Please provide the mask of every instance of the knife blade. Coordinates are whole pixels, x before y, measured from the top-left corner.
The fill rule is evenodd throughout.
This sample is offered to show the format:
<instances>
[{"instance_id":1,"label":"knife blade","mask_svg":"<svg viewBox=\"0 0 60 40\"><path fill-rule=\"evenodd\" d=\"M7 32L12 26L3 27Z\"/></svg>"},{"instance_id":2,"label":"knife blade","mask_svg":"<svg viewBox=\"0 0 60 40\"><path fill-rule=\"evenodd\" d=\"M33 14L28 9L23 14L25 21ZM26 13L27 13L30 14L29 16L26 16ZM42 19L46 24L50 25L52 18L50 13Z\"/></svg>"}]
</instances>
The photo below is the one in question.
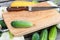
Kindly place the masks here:
<instances>
[{"instance_id":1,"label":"knife blade","mask_svg":"<svg viewBox=\"0 0 60 40\"><path fill-rule=\"evenodd\" d=\"M53 6L49 7L28 7L29 11L41 11L53 9L58 8L60 8L58 5L58 7L56 6Z\"/></svg>"},{"instance_id":2,"label":"knife blade","mask_svg":"<svg viewBox=\"0 0 60 40\"><path fill-rule=\"evenodd\" d=\"M60 8L58 5L58 7L54 6L48 7L33 7L30 6L26 7L9 7L8 6L7 11L24 11L22 10L29 11L41 11L53 9L58 8Z\"/></svg>"}]
</instances>

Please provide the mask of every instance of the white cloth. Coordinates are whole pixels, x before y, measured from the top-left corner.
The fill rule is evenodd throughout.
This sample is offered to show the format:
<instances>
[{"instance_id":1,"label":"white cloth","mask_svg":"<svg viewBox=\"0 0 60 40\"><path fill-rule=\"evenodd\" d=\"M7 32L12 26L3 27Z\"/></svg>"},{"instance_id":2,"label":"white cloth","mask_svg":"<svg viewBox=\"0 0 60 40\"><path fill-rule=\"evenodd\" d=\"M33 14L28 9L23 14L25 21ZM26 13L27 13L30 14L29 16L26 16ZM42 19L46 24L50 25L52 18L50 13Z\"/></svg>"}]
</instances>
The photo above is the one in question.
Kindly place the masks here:
<instances>
[{"instance_id":1,"label":"white cloth","mask_svg":"<svg viewBox=\"0 0 60 40\"><path fill-rule=\"evenodd\" d=\"M14 37L11 39L9 33L10 32L5 32L1 35L0 40L23 40L24 40L24 36L18 37Z\"/></svg>"}]
</instances>

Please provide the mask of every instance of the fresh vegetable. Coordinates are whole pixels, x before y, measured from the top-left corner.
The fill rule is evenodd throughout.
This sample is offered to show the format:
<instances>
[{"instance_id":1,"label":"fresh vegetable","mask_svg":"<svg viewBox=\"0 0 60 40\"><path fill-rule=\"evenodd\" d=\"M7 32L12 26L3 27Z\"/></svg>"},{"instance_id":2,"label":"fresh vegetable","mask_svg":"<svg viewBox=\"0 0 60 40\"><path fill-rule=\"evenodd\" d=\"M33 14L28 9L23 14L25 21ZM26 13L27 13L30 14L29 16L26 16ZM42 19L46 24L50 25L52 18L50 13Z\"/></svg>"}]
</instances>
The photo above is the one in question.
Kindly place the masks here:
<instances>
[{"instance_id":1,"label":"fresh vegetable","mask_svg":"<svg viewBox=\"0 0 60 40\"><path fill-rule=\"evenodd\" d=\"M49 32L49 40L56 40L57 33L57 29L55 24L54 26L52 26Z\"/></svg>"},{"instance_id":2,"label":"fresh vegetable","mask_svg":"<svg viewBox=\"0 0 60 40\"><path fill-rule=\"evenodd\" d=\"M33 26L33 23L32 23L28 21L20 20L22 21L12 21L11 24L13 27L18 28L27 28Z\"/></svg>"},{"instance_id":3,"label":"fresh vegetable","mask_svg":"<svg viewBox=\"0 0 60 40\"><path fill-rule=\"evenodd\" d=\"M2 28L6 29L7 27L4 21L2 20L0 20L0 25L1 23Z\"/></svg>"},{"instance_id":4,"label":"fresh vegetable","mask_svg":"<svg viewBox=\"0 0 60 40\"><path fill-rule=\"evenodd\" d=\"M38 33L34 33L32 37L32 40L39 40L40 38L39 34Z\"/></svg>"},{"instance_id":5,"label":"fresh vegetable","mask_svg":"<svg viewBox=\"0 0 60 40\"><path fill-rule=\"evenodd\" d=\"M40 38L40 40L48 40L48 31L49 30L45 29L43 30L42 30Z\"/></svg>"}]
</instances>

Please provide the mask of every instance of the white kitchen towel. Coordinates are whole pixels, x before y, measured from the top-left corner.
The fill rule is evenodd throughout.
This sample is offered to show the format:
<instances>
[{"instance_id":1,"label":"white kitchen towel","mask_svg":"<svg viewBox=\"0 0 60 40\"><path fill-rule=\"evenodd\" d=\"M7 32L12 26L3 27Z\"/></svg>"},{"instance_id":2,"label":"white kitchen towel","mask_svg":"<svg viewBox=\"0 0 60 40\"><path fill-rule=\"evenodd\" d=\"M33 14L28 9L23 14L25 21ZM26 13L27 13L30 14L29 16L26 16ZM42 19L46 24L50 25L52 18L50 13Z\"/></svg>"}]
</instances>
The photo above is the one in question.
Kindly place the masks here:
<instances>
[{"instance_id":1,"label":"white kitchen towel","mask_svg":"<svg viewBox=\"0 0 60 40\"><path fill-rule=\"evenodd\" d=\"M4 34L3 32L0 38L0 40L26 40L24 38L24 36L18 37L14 37L11 39L10 36L9 32L4 32Z\"/></svg>"}]
</instances>

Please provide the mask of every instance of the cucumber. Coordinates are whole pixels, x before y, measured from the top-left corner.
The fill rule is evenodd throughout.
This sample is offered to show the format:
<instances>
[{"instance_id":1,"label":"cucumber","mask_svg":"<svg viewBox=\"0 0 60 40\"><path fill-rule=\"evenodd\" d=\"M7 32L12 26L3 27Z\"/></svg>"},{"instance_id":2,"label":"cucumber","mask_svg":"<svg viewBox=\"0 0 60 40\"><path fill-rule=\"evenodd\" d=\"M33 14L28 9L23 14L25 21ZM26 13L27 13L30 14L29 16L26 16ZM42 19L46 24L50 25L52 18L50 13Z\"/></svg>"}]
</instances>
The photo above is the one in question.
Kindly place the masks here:
<instances>
[{"instance_id":1,"label":"cucumber","mask_svg":"<svg viewBox=\"0 0 60 40\"><path fill-rule=\"evenodd\" d=\"M49 32L49 40L56 40L57 33L57 29L55 24L54 26L52 26Z\"/></svg>"},{"instance_id":2,"label":"cucumber","mask_svg":"<svg viewBox=\"0 0 60 40\"><path fill-rule=\"evenodd\" d=\"M1 25L3 29L7 29L7 27L4 21L5 20L0 20L0 25Z\"/></svg>"},{"instance_id":3,"label":"cucumber","mask_svg":"<svg viewBox=\"0 0 60 40\"><path fill-rule=\"evenodd\" d=\"M12 21L11 24L13 27L18 28L26 28L34 26L33 25L33 23L26 21L23 20L19 21Z\"/></svg>"},{"instance_id":4,"label":"cucumber","mask_svg":"<svg viewBox=\"0 0 60 40\"><path fill-rule=\"evenodd\" d=\"M40 40L48 40L48 31L49 30L45 29L43 30L42 30L40 38Z\"/></svg>"},{"instance_id":5,"label":"cucumber","mask_svg":"<svg viewBox=\"0 0 60 40\"><path fill-rule=\"evenodd\" d=\"M39 40L40 38L39 34L38 33L34 33L32 37L32 40Z\"/></svg>"}]
</instances>

